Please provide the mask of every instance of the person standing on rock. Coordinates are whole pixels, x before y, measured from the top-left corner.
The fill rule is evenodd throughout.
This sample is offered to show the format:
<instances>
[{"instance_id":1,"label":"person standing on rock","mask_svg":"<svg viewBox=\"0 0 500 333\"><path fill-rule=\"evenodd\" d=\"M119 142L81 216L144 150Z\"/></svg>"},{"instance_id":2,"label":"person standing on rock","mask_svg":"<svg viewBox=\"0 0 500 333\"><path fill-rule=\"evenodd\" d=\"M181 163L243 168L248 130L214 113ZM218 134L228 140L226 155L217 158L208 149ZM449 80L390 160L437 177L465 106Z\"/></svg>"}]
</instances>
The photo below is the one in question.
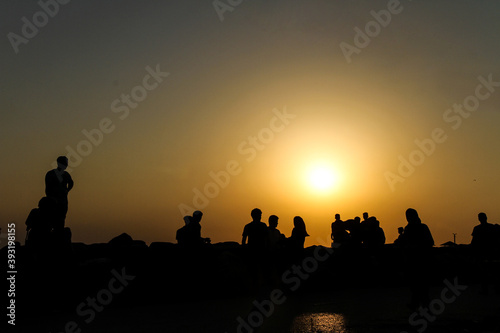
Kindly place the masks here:
<instances>
[{"instance_id":1,"label":"person standing on rock","mask_svg":"<svg viewBox=\"0 0 500 333\"><path fill-rule=\"evenodd\" d=\"M65 221L68 209L68 194L74 186L74 183L69 173L65 171L68 165L68 158L65 156L59 156L57 159L57 168L47 172L45 178L45 190L46 196L55 200L56 204L56 216L53 227L56 230L64 229Z\"/></svg>"}]
</instances>

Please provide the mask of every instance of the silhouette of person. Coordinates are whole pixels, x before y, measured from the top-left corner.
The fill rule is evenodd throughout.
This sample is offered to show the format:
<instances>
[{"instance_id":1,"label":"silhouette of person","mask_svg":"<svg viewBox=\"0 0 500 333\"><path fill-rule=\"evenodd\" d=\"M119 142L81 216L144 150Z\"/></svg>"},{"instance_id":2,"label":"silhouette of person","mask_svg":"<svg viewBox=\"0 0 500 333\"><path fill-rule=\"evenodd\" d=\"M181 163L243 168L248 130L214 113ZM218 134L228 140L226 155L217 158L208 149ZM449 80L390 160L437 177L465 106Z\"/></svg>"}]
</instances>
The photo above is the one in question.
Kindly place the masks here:
<instances>
[{"instance_id":1,"label":"silhouette of person","mask_svg":"<svg viewBox=\"0 0 500 333\"><path fill-rule=\"evenodd\" d=\"M268 219L269 249L269 254L265 256L266 258L261 259L262 265L264 267L264 271L265 277L271 285L278 286L281 281L279 272L280 272L284 263L282 259L283 254L282 250L284 250L286 246L286 239L285 235L280 232L277 228L278 224L278 216L274 215L270 215Z\"/></svg>"},{"instance_id":2,"label":"silhouette of person","mask_svg":"<svg viewBox=\"0 0 500 333\"><path fill-rule=\"evenodd\" d=\"M369 216L368 212L364 212L362 215L363 219L360 224L360 231L363 244L366 240L367 234L369 231L369 227L370 223Z\"/></svg>"},{"instance_id":3,"label":"silhouette of person","mask_svg":"<svg viewBox=\"0 0 500 333\"><path fill-rule=\"evenodd\" d=\"M383 246L385 243L386 239L385 234L383 229L380 225L380 223L377 218L376 220L375 218L374 227L374 239L376 246Z\"/></svg>"},{"instance_id":4,"label":"silhouette of person","mask_svg":"<svg viewBox=\"0 0 500 333\"><path fill-rule=\"evenodd\" d=\"M500 227L499 225L494 225L487 222L487 215L483 212L478 214L479 225L478 225L473 228L471 246L474 254L478 261L478 272L480 276L481 292L483 294L488 294L489 284L493 279L500 283L500 279L496 277L493 269L491 263L495 260L499 259ZM498 291L500 291L500 285L497 285Z\"/></svg>"},{"instance_id":5,"label":"silhouette of person","mask_svg":"<svg viewBox=\"0 0 500 333\"><path fill-rule=\"evenodd\" d=\"M198 210L193 213L192 218L188 219L191 221L186 225L186 230L185 235L186 245L192 247L196 247L211 243L210 238L205 238L201 237L201 226L200 222L204 213Z\"/></svg>"},{"instance_id":6,"label":"silhouette of person","mask_svg":"<svg viewBox=\"0 0 500 333\"><path fill-rule=\"evenodd\" d=\"M52 198L44 197L39 200L38 208L32 209L29 214L25 223L27 233L26 242L26 246L32 250L37 255L46 250L47 250L50 243L51 234L53 222L56 217L55 215L56 209L56 203Z\"/></svg>"},{"instance_id":7,"label":"silhouette of person","mask_svg":"<svg viewBox=\"0 0 500 333\"><path fill-rule=\"evenodd\" d=\"M362 237L361 220L359 216L356 216L355 218L351 220L346 224L346 228L350 233L350 242L354 247L358 247L361 245L362 241Z\"/></svg>"},{"instance_id":8,"label":"silhouette of person","mask_svg":"<svg viewBox=\"0 0 500 333\"><path fill-rule=\"evenodd\" d=\"M373 216L368 218L366 225L365 233L365 237L363 242L367 247L372 248L379 248L384 245L386 240L384 231L380 226L380 222Z\"/></svg>"},{"instance_id":9,"label":"silhouette of person","mask_svg":"<svg viewBox=\"0 0 500 333\"><path fill-rule=\"evenodd\" d=\"M267 225L265 223L261 222L262 212L260 209L256 208L251 211L252 221L244 226L242 237L242 245L247 244L247 238L248 240L248 248L256 250L264 250L268 248L269 242L269 233Z\"/></svg>"},{"instance_id":10,"label":"silhouette of person","mask_svg":"<svg viewBox=\"0 0 500 333\"><path fill-rule=\"evenodd\" d=\"M422 223L415 209L409 208L406 212L406 218L408 223L404 230L403 244L402 245L406 248L419 250L432 248L434 245L434 241L431 233L427 225Z\"/></svg>"},{"instance_id":11,"label":"silhouette of person","mask_svg":"<svg viewBox=\"0 0 500 333\"><path fill-rule=\"evenodd\" d=\"M46 196L55 200L57 205L56 212L57 217L54 221L53 229L64 229L66 215L68 210L68 194L74 186L74 183L69 173L65 170L68 165L68 158L65 156L59 156L57 159L57 168L47 172L45 176L45 190Z\"/></svg>"},{"instance_id":12,"label":"silhouette of person","mask_svg":"<svg viewBox=\"0 0 500 333\"><path fill-rule=\"evenodd\" d=\"M398 227L398 237L394 242L395 245L397 246L401 246L401 242L404 234L404 228L402 227Z\"/></svg>"},{"instance_id":13,"label":"silhouette of person","mask_svg":"<svg viewBox=\"0 0 500 333\"><path fill-rule=\"evenodd\" d=\"M350 239L350 235L349 234L346 230L346 226L344 222L340 219L340 215L339 214L335 214L335 220L331 225L331 239L332 239L334 243L342 245L348 243Z\"/></svg>"},{"instance_id":14,"label":"silhouette of person","mask_svg":"<svg viewBox=\"0 0 500 333\"><path fill-rule=\"evenodd\" d=\"M434 241L431 233L427 225L422 223L416 210L410 207L406 212L407 225L404 229L403 236L401 239L401 246L406 252L408 268L408 280L412 294L409 306L413 311L420 306L427 307L429 303L429 294L431 267L431 250L434 245Z\"/></svg>"},{"instance_id":15,"label":"silhouette of person","mask_svg":"<svg viewBox=\"0 0 500 333\"><path fill-rule=\"evenodd\" d=\"M362 214L363 218L363 222L362 220L361 224L365 224L368 223L369 216L368 212L365 212Z\"/></svg>"},{"instance_id":16,"label":"silhouette of person","mask_svg":"<svg viewBox=\"0 0 500 333\"><path fill-rule=\"evenodd\" d=\"M279 248L285 237L277 228L278 222L279 217L275 215L271 215L268 220L269 228L268 226L269 238L269 245L271 250L275 250Z\"/></svg>"},{"instance_id":17,"label":"silhouette of person","mask_svg":"<svg viewBox=\"0 0 500 333\"><path fill-rule=\"evenodd\" d=\"M309 236L308 232L307 234L305 223L301 216L295 216L293 220L294 227L292 231L290 239L292 248L296 250L300 250L304 249L305 238Z\"/></svg>"},{"instance_id":18,"label":"silhouette of person","mask_svg":"<svg viewBox=\"0 0 500 333\"><path fill-rule=\"evenodd\" d=\"M188 215L189 216L184 216L183 221L184 219L185 225L176 231L176 239L179 245L184 246L188 245L188 237L187 233L189 232L188 227L192 219L192 217Z\"/></svg>"},{"instance_id":19,"label":"silhouette of person","mask_svg":"<svg viewBox=\"0 0 500 333\"><path fill-rule=\"evenodd\" d=\"M261 209L255 208L251 212L252 221L244 226L242 237L242 246L247 246L248 250L248 267L251 277L252 285L252 289L255 293L261 288L265 280L269 278L272 273L270 263L270 259L268 255L270 237L268 227L265 223L261 221L262 213Z\"/></svg>"},{"instance_id":20,"label":"silhouette of person","mask_svg":"<svg viewBox=\"0 0 500 333\"><path fill-rule=\"evenodd\" d=\"M487 252L493 251L498 241L497 228L499 227L487 222L487 216L484 212L478 213L478 219L480 224L474 227L472 234L471 246L477 251L483 252L484 255Z\"/></svg>"}]
</instances>

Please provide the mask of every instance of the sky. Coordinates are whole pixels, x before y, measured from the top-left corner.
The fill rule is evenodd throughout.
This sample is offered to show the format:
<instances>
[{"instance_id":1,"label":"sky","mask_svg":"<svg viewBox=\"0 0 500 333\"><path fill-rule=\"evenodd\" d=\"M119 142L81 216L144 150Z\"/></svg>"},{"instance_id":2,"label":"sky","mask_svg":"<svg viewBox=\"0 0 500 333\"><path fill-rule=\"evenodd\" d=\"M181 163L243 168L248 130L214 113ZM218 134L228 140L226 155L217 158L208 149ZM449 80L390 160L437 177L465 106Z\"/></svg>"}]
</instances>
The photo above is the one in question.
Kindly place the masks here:
<instances>
[{"instance_id":1,"label":"sky","mask_svg":"<svg viewBox=\"0 0 500 333\"><path fill-rule=\"evenodd\" d=\"M216 242L239 241L252 209L261 208L265 223L271 214L279 216L279 230L290 237L294 216L302 216L310 233L305 245L330 245L330 225L337 213L345 220L367 213L378 218L389 243L397 237L397 227L406 225L405 210L412 206L431 230L437 245L453 239L467 245L479 212L486 212L491 223L500 223L499 187L500 97L500 3L496 1L419 0L361 1L236 0L204 1L39 1L1 3L0 126L0 226L5 234L8 223L15 222L17 239L24 242L26 217L44 195L44 177L59 155L68 155L75 188L69 193L69 210L66 221L75 242L106 242L123 232L147 242L175 242L175 231L183 225L183 216L203 210L202 235Z\"/></svg>"}]
</instances>

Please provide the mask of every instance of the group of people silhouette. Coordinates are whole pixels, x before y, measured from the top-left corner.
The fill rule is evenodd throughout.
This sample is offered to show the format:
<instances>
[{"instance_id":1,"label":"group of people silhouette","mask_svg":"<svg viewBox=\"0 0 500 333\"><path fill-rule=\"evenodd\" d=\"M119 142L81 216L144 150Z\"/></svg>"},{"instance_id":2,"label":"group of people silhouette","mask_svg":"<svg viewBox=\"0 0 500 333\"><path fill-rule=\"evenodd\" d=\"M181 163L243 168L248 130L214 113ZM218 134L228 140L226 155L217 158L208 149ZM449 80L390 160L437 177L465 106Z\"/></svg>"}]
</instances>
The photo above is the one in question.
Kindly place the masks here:
<instances>
[{"instance_id":1,"label":"group of people silhouette","mask_svg":"<svg viewBox=\"0 0 500 333\"><path fill-rule=\"evenodd\" d=\"M373 216L369 217L368 212L363 212L363 222L359 216L358 216L353 219L342 221L339 214L335 214L335 220L331 225L331 237L334 247L359 247L361 246L371 248L382 247L385 243L386 239L384 231L380 226L380 222Z\"/></svg>"},{"instance_id":2,"label":"group of people silhouette","mask_svg":"<svg viewBox=\"0 0 500 333\"><path fill-rule=\"evenodd\" d=\"M68 209L68 194L74 186L73 179L66 170L68 166L68 158L60 155L57 159L57 168L48 171L45 176L45 196L38 202L38 207L31 210L26 221L26 246L36 258L54 250L64 252L64 245L71 249L71 230L64 226ZM257 263L266 265L269 272L275 271L271 258L278 258L284 253L294 261L303 254L305 239L309 236L303 218L299 216L293 217L293 229L289 238L278 230L279 216L270 214L267 224L262 221L262 212L258 207L250 212L252 221L243 226L241 245L248 250L251 265ZM407 226L398 228L399 237L394 241L395 247L401 249L406 261L406 277L412 292L410 308L429 305L429 300L431 249L435 246L432 234L428 226L422 222L416 210L410 207L406 212ZM343 221L339 214L335 214L335 219L331 224L332 247L339 249L367 249L373 253L379 252L370 250L383 248L386 241L385 234L378 219L365 212L362 219L357 217ZM482 212L478 214L479 224L473 228L471 247L481 263L497 260L500 256L500 225L488 223L486 214ZM184 225L176 231L176 238L179 247L187 249L201 249L211 244L211 239L201 236L201 221L204 214L198 210L190 216L184 216Z\"/></svg>"},{"instance_id":3,"label":"group of people silhouette","mask_svg":"<svg viewBox=\"0 0 500 333\"><path fill-rule=\"evenodd\" d=\"M277 215L269 215L267 226L262 220L262 211L258 208L251 210L252 221L244 226L242 236L241 244L246 245L251 249L274 249L286 246L294 248L304 248L305 239L309 236L307 232L304 220L299 216L295 216L293 220L294 227L291 234L288 238L277 229L279 219ZM370 216L365 211L362 222L360 216L342 222L339 214L335 214L335 219L331 224L331 231L332 247L350 247L381 248L386 242L385 233L378 220L375 216ZM398 237L393 244L402 248L429 248L435 245L433 237L428 226L422 223L415 209L410 208L406 211L407 227L398 227ZM473 228L471 244L473 248L489 253L498 246L498 242L500 235L500 226L488 223L486 214L482 212L478 216L479 224ZM194 212L192 216L184 216L185 225L177 230L176 237L178 244L184 247L197 247L212 243L210 238L201 237L201 227L200 222L204 213L198 210Z\"/></svg>"},{"instance_id":4,"label":"group of people silhouette","mask_svg":"<svg viewBox=\"0 0 500 333\"><path fill-rule=\"evenodd\" d=\"M294 227L292 230L291 236L288 238L277 229L279 217L275 215L271 215L268 220L269 226L262 222L262 212L259 208L255 208L251 212L252 221L244 226L241 245L245 245L248 244L249 249L262 250L274 250L288 246L289 248L299 250L304 248L305 238L309 236L307 232L304 220L299 216L295 216L293 220Z\"/></svg>"},{"instance_id":5,"label":"group of people silhouette","mask_svg":"<svg viewBox=\"0 0 500 333\"><path fill-rule=\"evenodd\" d=\"M26 245L30 247L39 247L48 239L61 240L68 237L69 229L65 227L65 221L68 209L68 194L72 189L74 185L72 177L66 170L68 166L68 158L64 156L59 156L56 161L58 167L47 172L45 176L45 196L38 202L38 207L31 211L26 221L26 228L27 232ZM275 215L269 216L268 225L262 222L262 211L256 208L251 211L252 221L244 226L241 243L252 249L274 249L286 246L293 248L303 248L305 240L308 235L304 221L299 215L293 218L294 227L290 237L285 237L277 228L279 218ZM331 231L332 247L360 247L375 248L383 246L386 241L385 233L376 217L363 212L363 220L359 217L342 221L339 214L335 214L335 220L331 224ZM428 227L419 223L418 213L413 209L409 209L406 213L408 224L405 228L399 226L398 231L399 236L393 243L401 247L415 247L418 243L433 247L434 241ZM471 245L484 255L491 252L496 247L500 226L487 223L487 216L483 212L478 215L480 224L473 228ZM198 210L191 216L184 216L185 225L177 231L176 238L179 245L185 247L197 247L212 243L210 238L201 237L201 227L200 222L204 213Z\"/></svg>"},{"instance_id":6,"label":"group of people silhouette","mask_svg":"<svg viewBox=\"0 0 500 333\"><path fill-rule=\"evenodd\" d=\"M205 244L210 244L211 242L210 238L205 238L201 237L201 226L200 222L204 213L198 210L193 213L193 216L185 216L184 219L185 224L182 228L178 229L176 235L176 239L179 245L185 247L197 247L201 246Z\"/></svg>"},{"instance_id":7,"label":"group of people silhouette","mask_svg":"<svg viewBox=\"0 0 500 333\"><path fill-rule=\"evenodd\" d=\"M304 220L299 216L295 216L293 220L294 226L290 237L288 238L277 229L279 217L275 215L269 216L268 225L262 222L262 212L259 208L255 208L251 212L252 221L244 226L242 236L241 244L252 251L272 251L286 247L299 250L304 248L305 238L309 236L307 232ZM210 238L205 238L201 236L201 227L200 222L203 215L201 211L197 210L190 216L184 216L185 225L176 231L176 239L179 246L187 248L197 248L211 243Z\"/></svg>"},{"instance_id":8,"label":"group of people silhouette","mask_svg":"<svg viewBox=\"0 0 500 333\"><path fill-rule=\"evenodd\" d=\"M408 306L413 309L429 304L429 290L431 283L431 250L435 244L432 234L428 226L422 222L416 210L410 207L405 213L407 226L398 228L398 237L393 244L404 252L407 281L411 291L411 300ZM247 247L253 253L262 255L278 250L284 250L295 257L304 247L305 238L309 236L303 219L299 215L293 218L294 227L291 234L288 238L277 229L279 217L275 215L269 216L268 225L262 222L262 211L256 208L251 211L252 221L244 226L242 236L241 244ZM363 221L358 217L344 221L340 219L340 214L335 214L335 220L331 224L331 231L332 247L350 250L359 249L373 250L382 248L386 241L385 234L377 218L365 212L363 216ZM498 255L500 236L500 226L488 223L486 213L480 213L478 217L480 224L473 229L471 246L480 255L480 259L488 258L488 255L495 253ZM201 237L199 222L203 213L197 210L192 217L188 216L184 218L186 225L177 231L177 240L180 245L191 246L197 246L210 243L210 239Z\"/></svg>"}]
</instances>

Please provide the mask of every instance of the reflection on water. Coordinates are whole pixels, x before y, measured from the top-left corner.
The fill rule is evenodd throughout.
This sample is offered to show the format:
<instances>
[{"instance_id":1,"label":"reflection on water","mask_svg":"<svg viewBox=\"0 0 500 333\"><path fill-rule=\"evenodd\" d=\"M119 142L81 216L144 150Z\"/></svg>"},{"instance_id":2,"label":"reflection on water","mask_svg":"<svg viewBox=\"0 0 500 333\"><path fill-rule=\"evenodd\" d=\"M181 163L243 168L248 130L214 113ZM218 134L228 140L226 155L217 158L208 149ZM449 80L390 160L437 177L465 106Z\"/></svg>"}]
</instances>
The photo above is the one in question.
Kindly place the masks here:
<instances>
[{"instance_id":1,"label":"reflection on water","mask_svg":"<svg viewBox=\"0 0 500 333\"><path fill-rule=\"evenodd\" d=\"M328 332L341 333L349 333L349 331L346 327L346 322L344 316L340 314L330 313L305 313L295 318L293 321L292 327L290 331L293 333L320 333L318 332L324 333Z\"/></svg>"}]
</instances>

